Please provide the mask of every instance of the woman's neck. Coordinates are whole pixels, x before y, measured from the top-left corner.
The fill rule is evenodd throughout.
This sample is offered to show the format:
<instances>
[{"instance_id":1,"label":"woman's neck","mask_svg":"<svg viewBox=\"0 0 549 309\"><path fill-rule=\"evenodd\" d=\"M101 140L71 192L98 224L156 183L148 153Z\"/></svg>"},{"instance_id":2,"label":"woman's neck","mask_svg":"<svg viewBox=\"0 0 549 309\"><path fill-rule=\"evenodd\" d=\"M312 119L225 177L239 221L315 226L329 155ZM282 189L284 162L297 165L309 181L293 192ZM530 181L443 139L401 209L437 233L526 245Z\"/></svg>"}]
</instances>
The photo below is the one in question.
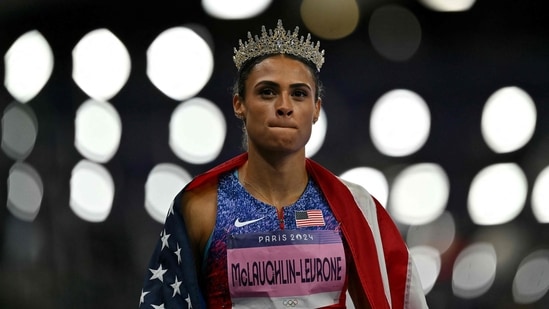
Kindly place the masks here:
<instances>
[{"instance_id":1,"label":"woman's neck","mask_svg":"<svg viewBox=\"0 0 549 309\"><path fill-rule=\"evenodd\" d=\"M281 208L293 204L302 194L308 182L308 176L305 165L305 156L298 154L273 158L266 158L253 152L248 154L248 161L239 169L239 177L241 182L248 191L257 198L277 208Z\"/></svg>"}]
</instances>

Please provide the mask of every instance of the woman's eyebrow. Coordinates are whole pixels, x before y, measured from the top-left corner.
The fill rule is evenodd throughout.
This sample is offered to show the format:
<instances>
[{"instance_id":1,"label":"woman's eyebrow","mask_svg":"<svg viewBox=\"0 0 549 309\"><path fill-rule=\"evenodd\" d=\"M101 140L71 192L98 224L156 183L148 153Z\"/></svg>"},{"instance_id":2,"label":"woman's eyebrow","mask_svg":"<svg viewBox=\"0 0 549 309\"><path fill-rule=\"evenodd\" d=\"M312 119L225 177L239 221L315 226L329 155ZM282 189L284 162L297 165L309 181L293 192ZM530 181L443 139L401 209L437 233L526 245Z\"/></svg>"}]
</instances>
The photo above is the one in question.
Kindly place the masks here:
<instances>
[{"instance_id":1,"label":"woman's eyebrow","mask_svg":"<svg viewBox=\"0 0 549 309\"><path fill-rule=\"evenodd\" d=\"M259 81L254 87L254 88L262 86L269 86L275 88L280 88L280 85L278 83L268 80L262 80L264 81ZM306 88L312 90L311 86L309 84L305 83L292 83L294 84L290 84L290 88L294 89L299 88Z\"/></svg>"},{"instance_id":2,"label":"woman's eyebrow","mask_svg":"<svg viewBox=\"0 0 549 309\"><path fill-rule=\"evenodd\" d=\"M295 83L290 85L291 88L300 88L304 87L310 89L312 89L310 85L306 83Z\"/></svg>"},{"instance_id":3,"label":"woman's eyebrow","mask_svg":"<svg viewBox=\"0 0 549 309\"><path fill-rule=\"evenodd\" d=\"M268 80L261 80L263 81L259 81L255 86L255 87L262 86L269 86L275 88L276 88L280 87L278 83Z\"/></svg>"}]
</instances>

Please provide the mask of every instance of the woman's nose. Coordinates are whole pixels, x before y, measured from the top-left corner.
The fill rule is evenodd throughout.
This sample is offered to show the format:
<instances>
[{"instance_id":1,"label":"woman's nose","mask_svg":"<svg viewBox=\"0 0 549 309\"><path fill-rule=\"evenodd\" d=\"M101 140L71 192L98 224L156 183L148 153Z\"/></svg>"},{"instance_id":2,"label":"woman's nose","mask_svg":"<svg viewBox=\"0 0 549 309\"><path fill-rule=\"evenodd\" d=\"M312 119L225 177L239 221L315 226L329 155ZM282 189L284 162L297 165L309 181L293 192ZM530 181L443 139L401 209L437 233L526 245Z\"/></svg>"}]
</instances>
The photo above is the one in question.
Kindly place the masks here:
<instances>
[{"instance_id":1,"label":"woman's nose","mask_svg":"<svg viewBox=\"0 0 549 309\"><path fill-rule=\"evenodd\" d=\"M280 100L280 101L276 109L277 116L283 117L287 117L292 115L293 111L293 107L289 99L283 96Z\"/></svg>"}]
</instances>

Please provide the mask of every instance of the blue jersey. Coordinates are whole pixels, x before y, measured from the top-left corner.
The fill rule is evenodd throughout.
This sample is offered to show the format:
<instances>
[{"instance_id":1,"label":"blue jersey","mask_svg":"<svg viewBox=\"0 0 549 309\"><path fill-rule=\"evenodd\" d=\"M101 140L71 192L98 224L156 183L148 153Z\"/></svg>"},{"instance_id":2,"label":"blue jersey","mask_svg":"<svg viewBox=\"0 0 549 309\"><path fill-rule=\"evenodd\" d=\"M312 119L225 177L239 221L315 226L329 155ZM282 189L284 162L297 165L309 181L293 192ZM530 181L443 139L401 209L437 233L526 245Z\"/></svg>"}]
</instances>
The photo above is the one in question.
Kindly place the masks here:
<instances>
[{"instance_id":1,"label":"blue jersey","mask_svg":"<svg viewBox=\"0 0 549 309\"><path fill-rule=\"evenodd\" d=\"M217 215L215 227L205 250L203 265L204 288L208 305L213 308L231 307L231 302L228 284L227 255L227 239L230 235L274 231L282 229L291 230L339 230L339 224L333 215L328 204L323 195L313 180L309 180L304 192L294 204L286 206L280 212L273 206L265 203L255 198L243 187L238 178L236 171L222 175L219 179L217 194Z\"/></svg>"}]
</instances>

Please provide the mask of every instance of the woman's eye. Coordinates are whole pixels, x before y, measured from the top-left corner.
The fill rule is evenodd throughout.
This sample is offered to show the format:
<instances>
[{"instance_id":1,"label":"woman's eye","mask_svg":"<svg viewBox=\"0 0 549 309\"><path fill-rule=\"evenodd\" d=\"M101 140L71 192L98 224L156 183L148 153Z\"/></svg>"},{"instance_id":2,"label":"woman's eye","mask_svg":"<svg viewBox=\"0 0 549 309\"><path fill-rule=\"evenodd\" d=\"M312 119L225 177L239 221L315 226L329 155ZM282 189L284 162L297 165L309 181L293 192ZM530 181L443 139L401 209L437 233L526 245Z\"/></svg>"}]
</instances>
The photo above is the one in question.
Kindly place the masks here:
<instances>
[{"instance_id":1,"label":"woman's eye","mask_svg":"<svg viewBox=\"0 0 549 309\"><path fill-rule=\"evenodd\" d=\"M273 90L269 88L265 88L260 91L260 94L264 96L270 96L274 95L274 91Z\"/></svg>"},{"instance_id":2,"label":"woman's eye","mask_svg":"<svg viewBox=\"0 0 549 309\"><path fill-rule=\"evenodd\" d=\"M309 94L305 91L301 90L296 90L293 95L297 97L305 97Z\"/></svg>"}]
</instances>

